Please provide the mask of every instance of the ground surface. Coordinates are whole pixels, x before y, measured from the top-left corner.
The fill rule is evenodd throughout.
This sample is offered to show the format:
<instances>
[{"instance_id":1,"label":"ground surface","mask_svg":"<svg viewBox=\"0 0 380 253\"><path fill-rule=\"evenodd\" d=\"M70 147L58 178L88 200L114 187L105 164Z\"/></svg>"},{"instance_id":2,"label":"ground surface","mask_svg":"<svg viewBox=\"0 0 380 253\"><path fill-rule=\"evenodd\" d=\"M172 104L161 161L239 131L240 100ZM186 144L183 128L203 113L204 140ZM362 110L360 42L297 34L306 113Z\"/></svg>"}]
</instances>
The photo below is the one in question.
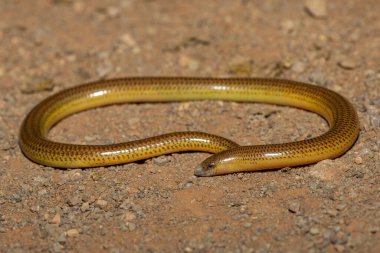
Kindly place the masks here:
<instances>
[{"instance_id":1,"label":"ground surface","mask_svg":"<svg viewBox=\"0 0 380 253\"><path fill-rule=\"evenodd\" d=\"M1 0L0 8L0 252L50 251L63 252L242 252L380 252L380 160L379 155L380 115L380 3L376 0L327 1L326 10L322 1L220 1L95 0L91 1L50 0L32 1ZM360 137L352 149L340 158L308 166L260 173L244 173L211 178L195 178L192 170L209 154L195 153L175 154L121 166L83 170L59 170L38 165L23 157L17 143L19 126L28 111L42 99L60 90L84 82L106 78L129 76L258 76L287 78L311 82L335 90L348 98L358 110L361 123ZM130 140L178 130L199 130L224 136L243 144L262 144L299 140L318 135L327 130L327 124L316 115L296 109L267 105L201 101L184 103L124 105L92 110L65 119L51 131L51 139L76 143L110 143Z\"/></svg>"}]
</instances>

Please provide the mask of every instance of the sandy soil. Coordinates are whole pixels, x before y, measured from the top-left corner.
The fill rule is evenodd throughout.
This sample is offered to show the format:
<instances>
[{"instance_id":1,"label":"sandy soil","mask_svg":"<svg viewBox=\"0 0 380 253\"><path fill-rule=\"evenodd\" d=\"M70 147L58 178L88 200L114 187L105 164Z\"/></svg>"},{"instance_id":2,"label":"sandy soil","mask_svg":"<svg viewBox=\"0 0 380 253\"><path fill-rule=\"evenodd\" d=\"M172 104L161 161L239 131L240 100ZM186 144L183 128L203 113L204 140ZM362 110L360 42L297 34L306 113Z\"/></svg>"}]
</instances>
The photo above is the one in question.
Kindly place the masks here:
<instances>
[{"instance_id":1,"label":"sandy soil","mask_svg":"<svg viewBox=\"0 0 380 253\"><path fill-rule=\"evenodd\" d=\"M315 1L247 0L195 1L113 0L50 0L28 1L0 0L0 252L224 252L380 252L380 156L380 5L377 0ZM58 91L87 81L124 76L163 76L254 76L287 78L310 82L332 89L346 96L357 108L361 123L360 137L352 149L340 158L308 166L257 173L245 173L209 178L194 178L193 169L209 154L197 153L181 153L126 165L84 170L61 170L40 166L23 157L17 144L19 124L31 108L44 98ZM184 103L123 105L91 110L65 119L51 131L51 139L76 143L109 143L125 141L180 130L199 130L224 136L243 144L261 144L299 140L318 135L327 129L326 123L316 115L292 108L267 105L201 101Z\"/></svg>"}]
</instances>

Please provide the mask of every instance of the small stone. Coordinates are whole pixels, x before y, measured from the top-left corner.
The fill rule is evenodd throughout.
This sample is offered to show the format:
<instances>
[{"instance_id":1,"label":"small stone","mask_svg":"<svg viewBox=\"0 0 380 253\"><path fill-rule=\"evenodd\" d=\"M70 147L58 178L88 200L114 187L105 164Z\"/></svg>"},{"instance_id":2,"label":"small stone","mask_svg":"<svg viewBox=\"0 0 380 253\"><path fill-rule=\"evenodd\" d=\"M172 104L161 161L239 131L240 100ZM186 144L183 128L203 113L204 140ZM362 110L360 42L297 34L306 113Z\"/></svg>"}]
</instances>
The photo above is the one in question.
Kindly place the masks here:
<instances>
[{"instance_id":1,"label":"small stone","mask_svg":"<svg viewBox=\"0 0 380 253\"><path fill-rule=\"evenodd\" d=\"M160 156L153 158L153 163L157 165L162 166L166 164L171 162L171 156Z\"/></svg>"},{"instance_id":2,"label":"small stone","mask_svg":"<svg viewBox=\"0 0 380 253\"><path fill-rule=\"evenodd\" d=\"M294 26L295 26L294 22L291 20L284 20L280 25L282 29L286 32L290 32L290 31L294 30Z\"/></svg>"},{"instance_id":3,"label":"small stone","mask_svg":"<svg viewBox=\"0 0 380 253\"><path fill-rule=\"evenodd\" d=\"M333 85L332 89L337 92L341 92L343 90L342 86L336 84L334 85Z\"/></svg>"},{"instance_id":4,"label":"small stone","mask_svg":"<svg viewBox=\"0 0 380 253\"><path fill-rule=\"evenodd\" d=\"M136 42L135 40L130 34L126 33L127 34L123 34L121 37L121 41L126 44L126 45L131 47L135 47L137 43Z\"/></svg>"},{"instance_id":5,"label":"small stone","mask_svg":"<svg viewBox=\"0 0 380 253\"><path fill-rule=\"evenodd\" d=\"M243 214L244 213L247 211L247 206L245 205L241 205L239 209L239 212Z\"/></svg>"},{"instance_id":6,"label":"small stone","mask_svg":"<svg viewBox=\"0 0 380 253\"><path fill-rule=\"evenodd\" d=\"M66 235L69 237L77 237L79 235L79 231L76 229L71 229L67 231L66 230Z\"/></svg>"},{"instance_id":7,"label":"small stone","mask_svg":"<svg viewBox=\"0 0 380 253\"><path fill-rule=\"evenodd\" d=\"M335 250L338 252L344 252L345 248L345 246L343 245L336 244L338 245L334 245Z\"/></svg>"},{"instance_id":8,"label":"small stone","mask_svg":"<svg viewBox=\"0 0 380 253\"><path fill-rule=\"evenodd\" d=\"M50 222L51 224L60 225L61 221L61 215L58 213L57 213Z\"/></svg>"},{"instance_id":9,"label":"small stone","mask_svg":"<svg viewBox=\"0 0 380 253\"><path fill-rule=\"evenodd\" d=\"M365 148L361 150L360 153L361 156L367 156L371 154L372 152L370 149L366 148Z\"/></svg>"},{"instance_id":10,"label":"small stone","mask_svg":"<svg viewBox=\"0 0 380 253\"><path fill-rule=\"evenodd\" d=\"M309 78L308 78L310 82L321 85L321 86L325 86L329 83L324 74L320 71L315 71L310 74Z\"/></svg>"},{"instance_id":11,"label":"small stone","mask_svg":"<svg viewBox=\"0 0 380 253\"><path fill-rule=\"evenodd\" d=\"M346 208L346 204L342 203L342 204L337 205L336 209L339 211L341 211L345 209Z\"/></svg>"},{"instance_id":12,"label":"small stone","mask_svg":"<svg viewBox=\"0 0 380 253\"><path fill-rule=\"evenodd\" d=\"M87 134L84 138L85 141L88 142L92 142L96 140L98 138L95 136L89 136Z\"/></svg>"},{"instance_id":13,"label":"small stone","mask_svg":"<svg viewBox=\"0 0 380 253\"><path fill-rule=\"evenodd\" d=\"M53 243L52 248L52 252L63 252L62 245L58 243Z\"/></svg>"},{"instance_id":14,"label":"small stone","mask_svg":"<svg viewBox=\"0 0 380 253\"><path fill-rule=\"evenodd\" d=\"M74 54L68 54L66 57L67 61L70 62L75 62L77 60L77 56Z\"/></svg>"},{"instance_id":15,"label":"small stone","mask_svg":"<svg viewBox=\"0 0 380 253\"><path fill-rule=\"evenodd\" d=\"M105 200L99 199L95 202L96 206L97 206L101 208L103 208L107 206L108 202Z\"/></svg>"},{"instance_id":16,"label":"small stone","mask_svg":"<svg viewBox=\"0 0 380 253\"><path fill-rule=\"evenodd\" d=\"M132 220L136 219L136 215L132 212L127 212L123 215L122 219L126 222L132 221Z\"/></svg>"},{"instance_id":17,"label":"small stone","mask_svg":"<svg viewBox=\"0 0 380 253\"><path fill-rule=\"evenodd\" d=\"M337 211L333 209L330 209L325 212L331 217L335 217L339 214L338 213Z\"/></svg>"},{"instance_id":18,"label":"small stone","mask_svg":"<svg viewBox=\"0 0 380 253\"><path fill-rule=\"evenodd\" d=\"M336 238L336 243L339 244L345 244L347 243L349 238L348 234L345 233L341 231L339 231L338 233L337 231Z\"/></svg>"},{"instance_id":19,"label":"small stone","mask_svg":"<svg viewBox=\"0 0 380 253\"><path fill-rule=\"evenodd\" d=\"M352 199L356 199L358 196L358 195L352 188L349 193L349 197Z\"/></svg>"},{"instance_id":20,"label":"small stone","mask_svg":"<svg viewBox=\"0 0 380 253\"><path fill-rule=\"evenodd\" d=\"M36 206L34 206L30 207L30 211L35 212L33 213L38 213L40 210L40 206L38 205Z\"/></svg>"},{"instance_id":21,"label":"small stone","mask_svg":"<svg viewBox=\"0 0 380 253\"><path fill-rule=\"evenodd\" d=\"M288 207L288 210L292 213L299 213L301 209L301 206L299 202L291 202Z\"/></svg>"},{"instance_id":22,"label":"small stone","mask_svg":"<svg viewBox=\"0 0 380 253\"><path fill-rule=\"evenodd\" d=\"M43 195L47 194L47 190L46 189L42 189L38 191L37 194L41 196L42 195Z\"/></svg>"},{"instance_id":23,"label":"small stone","mask_svg":"<svg viewBox=\"0 0 380 253\"><path fill-rule=\"evenodd\" d=\"M310 234L315 235L319 234L319 229L315 227L313 227L309 230Z\"/></svg>"},{"instance_id":24,"label":"small stone","mask_svg":"<svg viewBox=\"0 0 380 253\"><path fill-rule=\"evenodd\" d=\"M70 206L74 206L78 205L83 201L77 196L75 196L73 197L68 200L67 199L67 204Z\"/></svg>"},{"instance_id":25,"label":"small stone","mask_svg":"<svg viewBox=\"0 0 380 253\"><path fill-rule=\"evenodd\" d=\"M105 64L105 65L98 66L98 69L97 67L96 72L99 78L103 78L107 76L111 71L112 73L113 67L113 66L109 64Z\"/></svg>"},{"instance_id":26,"label":"small stone","mask_svg":"<svg viewBox=\"0 0 380 253\"><path fill-rule=\"evenodd\" d=\"M338 62L338 66L342 68L347 70L351 70L355 68L356 68L357 65L352 59L346 58Z\"/></svg>"},{"instance_id":27,"label":"small stone","mask_svg":"<svg viewBox=\"0 0 380 253\"><path fill-rule=\"evenodd\" d=\"M192 187L193 183L191 182L187 182L184 187L185 188L187 188Z\"/></svg>"},{"instance_id":28,"label":"small stone","mask_svg":"<svg viewBox=\"0 0 380 253\"><path fill-rule=\"evenodd\" d=\"M131 232L135 230L136 228L136 224L132 223L128 223L128 230Z\"/></svg>"},{"instance_id":29,"label":"small stone","mask_svg":"<svg viewBox=\"0 0 380 253\"><path fill-rule=\"evenodd\" d=\"M374 234L378 232L379 230L379 228L377 227L371 227L370 229L370 233Z\"/></svg>"},{"instance_id":30,"label":"small stone","mask_svg":"<svg viewBox=\"0 0 380 253\"><path fill-rule=\"evenodd\" d=\"M244 223L244 225L245 228L249 228L253 225L252 224L251 222L248 222Z\"/></svg>"},{"instance_id":31,"label":"small stone","mask_svg":"<svg viewBox=\"0 0 380 253\"><path fill-rule=\"evenodd\" d=\"M107 10L107 14L110 18L114 18L120 15L120 9L116 7L109 7Z\"/></svg>"},{"instance_id":32,"label":"small stone","mask_svg":"<svg viewBox=\"0 0 380 253\"><path fill-rule=\"evenodd\" d=\"M85 6L85 4L81 1L74 1L73 4L73 8L75 12L80 13L84 10Z\"/></svg>"},{"instance_id":33,"label":"small stone","mask_svg":"<svg viewBox=\"0 0 380 253\"><path fill-rule=\"evenodd\" d=\"M196 60L186 55L180 55L179 62L180 65L184 67L186 67L190 70L194 70L198 69L199 65L199 62Z\"/></svg>"},{"instance_id":34,"label":"small stone","mask_svg":"<svg viewBox=\"0 0 380 253\"><path fill-rule=\"evenodd\" d=\"M306 67L304 63L300 61L296 61L298 62L295 62L291 68L291 70L297 73L301 73L305 71Z\"/></svg>"},{"instance_id":35,"label":"small stone","mask_svg":"<svg viewBox=\"0 0 380 253\"><path fill-rule=\"evenodd\" d=\"M331 243L333 244L336 243L336 233L332 230L326 230L323 236L323 237Z\"/></svg>"},{"instance_id":36,"label":"small stone","mask_svg":"<svg viewBox=\"0 0 380 253\"><path fill-rule=\"evenodd\" d=\"M50 91L54 89L55 84L54 80L47 78L43 77L34 78L36 79L36 81L28 83L23 83L21 86L21 92L25 94L29 94L41 92L46 91Z\"/></svg>"},{"instance_id":37,"label":"small stone","mask_svg":"<svg viewBox=\"0 0 380 253\"><path fill-rule=\"evenodd\" d=\"M13 194L11 197L12 200L17 203L21 202L22 200L21 196L17 194Z\"/></svg>"},{"instance_id":38,"label":"small stone","mask_svg":"<svg viewBox=\"0 0 380 253\"><path fill-rule=\"evenodd\" d=\"M337 160L333 160L327 159L322 161L321 161L314 165L313 169L308 172L308 173L314 177L327 181L332 181L337 179L335 178L339 178L345 169L345 166L341 161Z\"/></svg>"},{"instance_id":39,"label":"small stone","mask_svg":"<svg viewBox=\"0 0 380 253\"><path fill-rule=\"evenodd\" d=\"M325 18L327 15L327 8L326 1L324 0L306 0L305 5L306 10L312 17L317 18Z\"/></svg>"},{"instance_id":40,"label":"small stone","mask_svg":"<svg viewBox=\"0 0 380 253\"><path fill-rule=\"evenodd\" d=\"M184 250L186 253L190 253L193 252L192 248L187 246L187 248L186 246Z\"/></svg>"},{"instance_id":41,"label":"small stone","mask_svg":"<svg viewBox=\"0 0 380 253\"><path fill-rule=\"evenodd\" d=\"M354 158L354 162L357 164L362 164L363 163L363 159L359 156L358 156Z\"/></svg>"},{"instance_id":42,"label":"small stone","mask_svg":"<svg viewBox=\"0 0 380 253\"><path fill-rule=\"evenodd\" d=\"M307 220L303 218L299 219L297 222L297 226L301 229L307 231L308 223L307 225Z\"/></svg>"},{"instance_id":43,"label":"small stone","mask_svg":"<svg viewBox=\"0 0 380 253\"><path fill-rule=\"evenodd\" d=\"M57 238L57 242L61 244L64 244L66 241L66 237L64 233L63 233Z\"/></svg>"},{"instance_id":44,"label":"small stone","mask_svg":"<svg viewBox=\"0 0 380 253\"><path fill-rule=\"evenodd\" d=\"M89 210L90 206L89 202L84 202L81 207L82 208L80 208L82 212L85 212Z\"/></svg>"}]
</instances>

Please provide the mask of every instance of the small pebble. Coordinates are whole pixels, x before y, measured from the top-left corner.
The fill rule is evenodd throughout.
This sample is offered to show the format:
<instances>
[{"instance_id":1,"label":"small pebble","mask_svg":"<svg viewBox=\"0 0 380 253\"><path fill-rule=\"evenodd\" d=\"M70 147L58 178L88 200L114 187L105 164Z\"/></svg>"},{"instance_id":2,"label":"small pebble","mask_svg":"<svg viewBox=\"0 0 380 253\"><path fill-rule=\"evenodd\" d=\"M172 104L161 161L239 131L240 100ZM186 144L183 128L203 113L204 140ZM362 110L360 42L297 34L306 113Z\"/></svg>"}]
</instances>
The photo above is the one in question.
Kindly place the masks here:
<instances>
[{"instance_id":1,"label":"small pebble","mask_svg":"<svg viewBox=\"0 0 380 253\"><path fill-rule=\"evenodd\" d=\"M346 204L341 204L337 205L336 209L339 211L341 211L345 209L346 208Z\"/></svg>"},{"instance_id":2,"label":"small pebble","mask_svg":"<svg viewBox=\"0 0 380 253\"><path fill-rule=\"evenodd\" d=\"M66 230L66 235L69 237L77 237L79 235L79 231L76 229L71 229L67 231Z\"/></svg>"},{"instance_id":3,"label":"small pebble","mask_svg":"<svg viewBox=\"0 0 380 253\"><path fill-rule=\"evenodd\" d=\"M249 76L252 74L254 63L252 60L243 58L241 57L237 57L233 59L232 59L230 63L229 62L228 72L233 75L242 76Z\"/></svg>"},{"instance_id":4,"label":"small pebble","mask_svg":"<svg viewBox=\"0 0 380 253\"><path fill-rule=\"evenodd\" d=\"M67 204L70 206L74 206L78 205L82 202L81 198L77 197L79 196L75 196L71 198L67 201Z\"/></svg>"},{"instance_id":5,"label":"small pebble","mask_svg":"<svg viewBox=\"0 0 380 253\"><path fill-rule=\"evenodd\" d=\"M85 4L83 2L79 1L74 1L73 4L73 8L75 12L80 13L84 10L85 6Z\"/></svg>"},{"instance_id":6,"label":"small pebble","mask_svg":"<svg viewBox=\"0 0 380 253\"><path fill-rule=\"evenodd\" d=\"M62 249L62 245L58 243L54 243L52 248L52 252L63 252Z\"/></svg>"},{"instance_id":7,"label":"small pebble","mask_svg":"<svg viewBox=\"0 0 380 253\"><path fill-rule=\"evenodd\" d=\"M131 35L126 33L127 34L123 34L121 37L121 41L126 44L126 45L131 47L135 47L137 43L136 42L136 41Z\"/></svg>"},{"instance_id":8,"label":"small pebble","mask_svg":"<svg viewBox=\"0 0 380 253\"><path fill-rule=\"evenodd\" d=\"M378 232L379 231L379 227L376 227L374 226L370 228L370 233L374 234Z\"/></svg>"},{"instance_id":9,"label":"small pebble","mask_svg":"<svg viewBox=\"0 0 380 253\"><path fill-rule=\"evenodd\" d=\"M106 200L98 199L95 204L97 204L95 205L101 208L103 208L107 206L108 202Z\"/></svg>"},{"instance_id":10,"label":"small pebble","mask_svg":"<svg viewBox=\"0 0 380 253\"><path fill-rule=\"evenodd\" d=\"M323 73L319 71L315 71L310 74L309 78L308 78L310 82L321 85L322 86L326 86L328 84L328 80L326 80L326 78L324 74L325 73Z\"/></svg>"},{"instance_id":11,"label":"small pebble","mask_svg":"<svg viewBox=\"0 0 380 253\"><path fill-rule=\"evenodd\" d=\"M87 134L84 138L85 141L87 142L91 142L96 140L98 138L95 136L87 136Z\"/></svg>"},{"instance_id":12,"label":"small pebble","mask_svg":"<svg viewBox=\"0 0 380 253\"><path fill-rule=\"evenodd\" d=\"M132 232L133 231L136 229L136 224L132 223L128 223L128 230Z\"/></svg>"},{"instance_id":13,"label":"small pebble","mask_svg":"<svg viewBox=\"0 0 380 253\"><path fill-rule=\"evenodd\" d=\"M251 222L248 222L244 223L244 225L245 228L249 228L253 225L252 224Z\"/></svg>"},{"instance_id":14,"label":"small pebble","mask_svg":"<svg viewBox=\"0 0 380 253\"><path fill-rule=\"evenodd\" d=\"M335 250L338 252L344 252L345 250L345 246L343 245L336 244L338 245L334 245Z\"/></svg>"},{"instance_id":15,"label":"small pebble","mask_svg":"<svg viewBox=\"0 0 380 253\"><path fill-rule=\"evenodd\" d=\"M299 202L291 202L288 207L288 210L292 213L299 213L301 208L301 206Z\"/></svg>"},{"instance_id":16,"label":"small pebble","mask_svg":"<svg viewBox=\"0 0 380 253\"><path fill-rule=\"evenodd\" d=\"M64 233L63 233L57 238L57 242L61 244L64 244L66 241L66 237Z\"/></svg>"},{"instance_id":17,"label":"small pebble","mask_svg":"<svg viewBox=\"0 0 380 253\"><path fill-rule=\"evenodd\" d=\"M123 220L127 222L131 221L132 220L136 219L136 215L132 212L126 212L123 216Z\"/></svg>"},{"instance_id":18,"label":"small pebble","mask_svg":"<svg viewBox=\"0 0 380 253\"><path fill-rule=\"evenodd\" d=\"M289 32L293 30L294 30L295 25L293 21L288 19L286 20L284 20L280 25L283 30L287 32Z\"/></svg>"},{"instance_id":19,"label":"small pebble","mask_svg":"<svg viewBox=\"0 0 380 253\"><path fill-rule=\"evenodd\" d=\"M104 62L104 63L100 65L96 68L96 72L99 78L101 78L105 77L110 73L112 72L114 68L111 62L107 61Z\"/></svg>"},{"instance_id":20,"label":"small pebble","mask_svg":"<svg viewBox=\"0 0 380 253\"><path fill-rule=\"evenodd\" d=\"M110 18L114 18L120 15L120 9L116 7L112 7L112 6L108 8L106 12L107 12L107 14Z\"/></svg>"},{"instance_id":21,"label":"small pebble","mask_svg":"<svg viewBox=\"0 0 380 253\"><path fill-rule=\"evenodd\" d=\"M89 202L84 202L81 207L82 208L80 208L82 212L85 212L89 210L90 206Z\"/></svg>"},{"instance_id":22,"label":"small pebble","mask_svg":"<svg viewBox=\"0 0 380 253\"><path fill-rule=\"evenodd\" d=\"M47 190L46 189L42 189L38 191L37 194L41 196L41 195L45 195L47 192Z\"/></svg>"},{"instance_id":23,"label":"small pebble","mask_svg":"<svg viewBox=\"0 0 380 253\"><path fill-rule=\"evenodd\" d=\"M319 229L315 227L313 227L309 230L310 234L315 235L319 234Z\"/></svg>"},{"instance_id":24,"label":"small pebble","mask_svg":"<svg viewBox=\"0 0 380 253\"><path fill-rule=\"evenodd\" d=\"M29 94L41 92L46 91L50 91L54 89L55 84L54 80L42 77L43 78L36 78L37 80L33 82L27 83L23 83L21 86L21 92L25 94Z\"/></svg>"},{"instance_id":25,"label":"small pebble","mask_svg":"<svg viewBox=\"0 0 380 253\"><path fill-rule=\"evenodd\" d=\"M190 70L197 70L199 67L199 62L196 60L186 55L180 55L179 59L179 63L182 67L186 67Z\"/></svg>"},{"instance_id":26,"label":"small pebble","mask_svg":"<svg viewBox=\"0 0 380 253\"><path fill-rule=\"evenodd\" d=\"M304 63L300 61L298 61L294 63L291 69L293 71L296 73L301 73L305 71L306 67Z\"/></svg>"},{"instance_id":27,"label":"small pebble","mask_svg":"<svg viewBox=\"0 0 380 253\"><path fill-rule=\"evenodd\" d=\"M367 156L371 154L372 152L369 148L365 148L361 150L360 153L361 156Z\"/></svg>"},{"instance_id":28,"label":"small pebble","mask_svg":"<svg viewBox=\"0 0 380 253\"><path fill-rule=\"evenodd\" d=\"M154 158L153 159L153 163L160 166L164 165L171 162L171 156L159 156Z\"/></svg>"},{"instance_id":29,"label":"small pebble","mask_svg":"<svg viewBox=\"0 0 380 253\"><path fill-rule=\"evenodd\" d=\"M358 156L354 158L354 162L357 164L362 164L363 163L363 159L359 156Z\"/></svg>"},{"instance_id":30,"label":"small pebble","mask_svg":"<svg viewBox=\"0 0 380 253\"><path fill-rule=\"evenodd\" d=\"M38 205L36 206L34 206L30 207L30 211L35 212L33 213L38 213L40 210L40 206Z\"/></svg>"},{"instance_id":31,"label":"small pebble","mask_svg":"<svg viewBox=\"0 0 380 253\"><path fill-rule=\"evenodd\" d=\"M339 66L344 69L349 70L355 69L357 65L356 64L352 59L351 59L345 58L347 59L344 59L338 62L338 66Z\"/></svg>"},{"instance_id":32,"label":"small pebble","mask_svg":"<svg viewBox=\"0 0 380 253\"><path fill-rule=\"evenodd\" d=\"M325 212L331 217L336 217L338 213L337 211L333 209L330 209Z\"/></svg>"},{"instance_id":33,"label":"small pebble","mask_svg":"<svg viewBox=\"0 0 380 253\"><path fill-rule=\"evenodd\" d=\"M327 8L326 1L324 0L306 0L305 5L306 10L312 17L317 18L325 18L327 15Z\"/></svg>"},{"instance_id":34,"label":"small pebble","mask_svg":"<svg viewBox=\"0 0 380 253\"><path fill-rule=\"evenodd\" d=\"M61 221L61 215L58 213L57 213L50 222L51 224L60 225Z\"/></svg>"}]
</instances>

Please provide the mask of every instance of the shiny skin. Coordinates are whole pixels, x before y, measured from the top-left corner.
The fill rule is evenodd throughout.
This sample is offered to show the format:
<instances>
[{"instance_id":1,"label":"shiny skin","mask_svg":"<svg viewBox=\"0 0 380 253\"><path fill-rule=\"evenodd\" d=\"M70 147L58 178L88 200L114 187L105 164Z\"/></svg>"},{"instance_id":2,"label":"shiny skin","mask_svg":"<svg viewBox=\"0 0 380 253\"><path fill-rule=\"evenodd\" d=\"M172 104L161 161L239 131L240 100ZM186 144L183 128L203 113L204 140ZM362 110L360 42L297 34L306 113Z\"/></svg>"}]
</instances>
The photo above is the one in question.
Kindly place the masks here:
<instances>
[{"instance_id":1,"label":"shiny skin","mask_svg":"<svg viewBox=\"0 0 380 253\"><path fill-rule=\"evenodd\" d=\"M126 78L94 82L67 89L47 98L32 109L21 125L19 144L24 154L33 161L47 166L69 168L104 166L131 162L164 154L182 151L202 151L214 153L197 167L195 174L199 176L210 176L245 171L263 170L314 163L324 159L334 158L343 154L354 144L359 132L359 124L357 114L352 105L342 96L330 90L313 85L289 80L252 78L193 78L146 77L142 78ZM221 100L243 102L254 102L293 106L314 112L326 119L330 127L329 131L317 137L301 141L279 144L248 146L241 146L225 138L201 132L176 132L130 142L107 145L80 145L54 142L46 138L50 128L64 117L79 111L110 104L132 102L155 102L186 101L190 100Z\"/></svg>"}]
</instances>

